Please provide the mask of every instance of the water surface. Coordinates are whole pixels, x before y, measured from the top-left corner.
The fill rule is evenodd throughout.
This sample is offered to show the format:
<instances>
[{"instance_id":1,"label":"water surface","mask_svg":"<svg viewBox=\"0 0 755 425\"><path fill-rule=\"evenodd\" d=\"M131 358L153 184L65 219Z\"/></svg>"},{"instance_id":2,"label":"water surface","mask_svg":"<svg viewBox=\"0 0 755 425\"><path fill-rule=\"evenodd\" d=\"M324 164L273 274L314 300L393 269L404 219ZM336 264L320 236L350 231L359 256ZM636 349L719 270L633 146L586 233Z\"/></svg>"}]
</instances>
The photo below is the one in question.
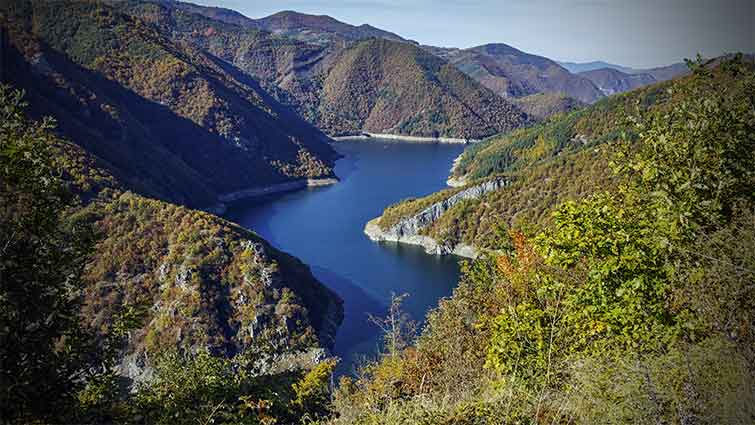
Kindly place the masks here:
<instances>
[{"instance_id":1,"label":"water surface","mask_svg":"<svg viewBox=\"0 0 755 425\"><path fill-rule=\"evenodd\" d=\"M452 162L464 149L464 145L417 143L372 140L339 142L333 146L345 157L336 163L336 173L342 181L335 185L275 195L235 205L227 214L228 218L256 232L280 249L298 257L310 266L316 277L339 294L344 300L345 317L336 339L335 354L344 359L339 372L352 372L355 362L374 357L380 340L379 329L367 321L367 313L384 315L392 293L398 294L409 293L403 307L415 320L421 321L429 309L436 306L440 298L450 295L459 275L458 257L426 255L421 248L403 245L373 243L362 231L367 221L380 215L385 207L402 199L427 195L443 188Z\"/></svg>"}]
</instances>

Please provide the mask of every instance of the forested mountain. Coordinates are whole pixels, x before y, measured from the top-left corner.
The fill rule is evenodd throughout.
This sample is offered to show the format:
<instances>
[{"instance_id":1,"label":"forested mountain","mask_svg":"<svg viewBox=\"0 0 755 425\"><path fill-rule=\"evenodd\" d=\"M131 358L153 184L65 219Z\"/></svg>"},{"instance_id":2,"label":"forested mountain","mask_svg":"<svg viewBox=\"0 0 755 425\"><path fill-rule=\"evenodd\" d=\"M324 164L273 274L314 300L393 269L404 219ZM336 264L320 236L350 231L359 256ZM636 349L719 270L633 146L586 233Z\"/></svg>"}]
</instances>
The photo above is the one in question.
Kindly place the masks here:
<instances>
[{"instance_id":1,"label":"forested mountain","mask_svg":"<svg viewBox=\"0 0 755 425\"><path fill-rule=\"evenodd\" d=\"M143 193L194 206L212 206L219 194L296 179L332 176L332 165L336 155L321 132L271 97L255 80L189 44L174 42L148 25L98 2L32 2L19 0L5 3L3 7L10 40L8 77L11 83L27 90L36 116L48 114L60 120L62 132L112 167L112 172L130 187Z\"/></svg>"},{"instance_id":2,"label":"forested mountain","mask_svg":"<svg viewBox=\"0 0 755 425\"><path fill-rule=\"evenodd\" d=\"M232 385L237 402L242 393L267 400L254 417L294 418L317 411L311 405L295 407L292 400L310 403L324 381L310 377L308 395L298 396L294 386L312 370L316 377L333 369L332 361L323 362L326 349L331 348L343 313L341 298L315 279L306 264L274 248L254 233L208 213L185 208L214 206L222 193L305 178L331 176L335 155L325 135L274 99L254 79L190 44L177 42L147 23L100 2L10 1L0 5L2 79L27 94L3 85L0 89L1 231L3 235L1 357L3 386L0 402L3 422L104 423L136 419L154 423L180 398L192 409L171 410L170 420L193 421L209 398L212 404L208 415L218 417L239 411L241 404L223 404ZM182 395L171 375L178 373L186 386ZM218 387L219 376L234 377L228 387ZM41 117L56 117L57 127Z\"/></svg>"},{"instance_id":3,"label":"forested mountain","mask_svg":"<svg viewBox=\"0 0 755 425\"><path fill-rule=\"evenodd\" d=\"M396 324L387 335L383 358L366 366L358 378L341 380L332 424L517 423L717 423L748 424L754 416L755 354L753 347L755 256L755 126L755 67L736 58L713 68L695 65L693 75L605 99L588 108L481 143L465 154L456 171L471 177L508 178L512 184L476 198L469 197L451 206L423 234L454 242L459 238L492 248L467 265L452 298L442 300L413 344L404 343L411 336L397 306L388 315ZM454 196L482 184L474 180L465 188L452 189L389 208L380 220L400 220L447 208Z\"/></svg>"},{"instance_id":4,"label":"forested mountain","mask_svg":"<svg viewBox=\"0 0 755 425\"><path fill-rule=\"evenodd\" d=\"M646 71L599 69L575 76L553 61L496 43L463 50L423 46L369 25L353 26L328 17L287 11L255 20L234 11L169 0L4 0L0 10L0 423L271 424L645 424L752 424L755 417L755 119L755 67L751 58L737 55ZM344 315L343 300L313 275L309 267L248 230L216 215L238 191L333 177L336 153L328 136L366 133L477 139L454 163L447 190L393 204L364 228L371 238L423 245L429 253L466 255L455 292L429 311L421 331L400 308L405 295L393 295L385 318L369 317L386 333L378 352L336 383L331 349Z\"/></svg>"},{"instance_id":5,"label":"forested mountain","mask_svg":"<svg viewBox=\"0 0 755 425\"><path fill-rule=\"evenodd\" d=\"M688 69L685 63L680 62L665 66L645 69L639 68L632 68L604 62L602 61L594 61L585 63L563 62L559 62L563 67L576 74L603 69L612 69L627 74L648 74L654 78L658 82L668 80L687 73Z\"/></svg>"},{"instance_id":6,"label":"forested mountain","mask_svg":"<svg viewBox=\"0 0 755 425\"><path fill-rule=\"evenodd\" d=\"M4 421L23 423L34 421L77 423L120 422L136 416L159 422L167 414L173 421L193 421L196 415L224 416L238 411L237 404L220 405L230 392L237 399L244 393L270 401L255 417L295 418L313 408L288 404L298 394L292 386L312 371L333 370L330 362L322 363L325 348L331 347L342 316L342 300L314 278L306 265L273 247L253 233L213 215L124 191L123 185L95 158L78 146L54 136L52 123L25 119L21 93L1 85L0 158L3 164L0 190L1 224L4 246L0 268L2 275L2 374L1 413ZM233 383L225 380L220 388L220 377L234 376Z\"/></svg>"},{"instance_id":7,"label":"forested mountain","mask_svg":"<svg viewBox=\"0 0 755 425\"><path fill-rule=\"evenodd\" d=\"M378 39L372 39L360 42L341 52L323 84L323 93L320 105L320 127L333 134L347 134L365 130L376 133L405 134L415 136L436 136L476 139L518 127L526 123L526 116L510 103L477 83L450 64L411 44Z\"/></svg>"},{"instance_id":8,"label":"forested mountain","mask_svg":"<svg viewBox=\"0 0 755 425\"><path fill-rule=\"evenodd\" d=\"M567 112L584 107L586 104L566 95L554 93L540 93L513 99L512 100L519 108L533 119L538 120L542 120L554 114Z\"/></svg>"},{"instance_id":9,"label":"forested mountain","mask_svg":"<svg viewBox=\"0 0 755 425\"><path fill-rule=\"evenodd\" d=\"M508 97L521 97L539 93L547 93L562 94L586 103L592 103L604 95L589 80L571 73L552 60L523 52L505 44L489 44L466 49L449 49L429 48L429 50L445 58L476 80L500 95Z\"/></svg>"},{"instance_id":10,"label":"forested mountain","mask_svg":"<svg viewBox=\"0 0 755 425\"><path fill-rule=\"evenodd\" d=\"M509 179L510 183L506 188L482 195L476 199L458 203L431 222L421 228L419 234L432 237L441 245L453 247L458 244L487 247L497 244L497 226L540 226L549 220L551 209L569 199L579 199L597 190L603 190L616 184L608 165L624 132L634 132L626 117L636 114L642 115L663 110L683 101L677 93L687 84L687 79L683 79L653 85L630 92L605 98L586 108L553 118L535 126L490 138L467 149L457 162L451 177L471 187L493 177ZM377 224L386 231L405 219L409 219L434 203L439 203L463 189L459 188L388 207ZM716 82L722 86L735 84L739 80L724 72L719 71L715 74Z\"/></svg>"}]
</instances>

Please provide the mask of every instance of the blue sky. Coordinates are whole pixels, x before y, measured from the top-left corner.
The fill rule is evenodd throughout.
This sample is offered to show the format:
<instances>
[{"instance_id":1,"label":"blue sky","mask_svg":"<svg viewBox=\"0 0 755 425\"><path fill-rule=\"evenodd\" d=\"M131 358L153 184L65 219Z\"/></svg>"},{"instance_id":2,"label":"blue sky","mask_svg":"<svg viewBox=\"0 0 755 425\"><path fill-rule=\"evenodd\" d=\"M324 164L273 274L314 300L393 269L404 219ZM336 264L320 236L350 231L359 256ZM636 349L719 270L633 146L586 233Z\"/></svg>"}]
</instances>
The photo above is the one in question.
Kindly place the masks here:
<instances>
[{"instance_id":1,"label":"blue sky","mask_svg":"<svg viewBox=\"0 0 755 425\"><path fill-rule=\"evenodd\" d=\"M467 47L494 42L502 42L528 52L542 55L558 60L581 61L602 60L628 66L643 67L665 65L699 53L709 57L735 51L755 52L755 0L498 0L449 0L445 1L417 0L281 0L273 1L222 0L188 0L196 3L230 8L256 19L285 9L314 14L325 14L355 25L367 23L425 44L454 47Z\"/></svg>"}]
</instances>

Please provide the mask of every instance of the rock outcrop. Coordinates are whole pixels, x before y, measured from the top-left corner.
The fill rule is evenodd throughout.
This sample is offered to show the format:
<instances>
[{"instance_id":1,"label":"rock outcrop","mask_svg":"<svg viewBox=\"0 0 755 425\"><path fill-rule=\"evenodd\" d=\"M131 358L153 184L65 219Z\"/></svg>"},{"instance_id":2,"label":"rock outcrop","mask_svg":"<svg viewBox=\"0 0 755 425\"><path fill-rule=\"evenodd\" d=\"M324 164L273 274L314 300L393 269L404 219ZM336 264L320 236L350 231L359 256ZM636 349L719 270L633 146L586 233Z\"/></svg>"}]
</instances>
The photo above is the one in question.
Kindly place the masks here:
<instances>
[{"instance_id":1,"label":"rock outcrop","mask_svg":"<svg viewBox=\"0 0 755 425\"><path fill-rule=\"evenodd\" d=\"M463 244L453 245L439 242L428 236L420 234L421 230L429 226L437 220L447 211L455 205L465 200L476 199L487 193L499 190L510 183L507 179L496 178L468 188L451 196L446 199L431 205L414 215L402 219L394 225L384 230L379 224L379 218L373 219L366 224L364 231L371 240L380 242L384 241L401 243L422 246L427 253L439 255L452 254L469 258L475 258L477 254L475 247Z\"/></svg>"}]
</instances>

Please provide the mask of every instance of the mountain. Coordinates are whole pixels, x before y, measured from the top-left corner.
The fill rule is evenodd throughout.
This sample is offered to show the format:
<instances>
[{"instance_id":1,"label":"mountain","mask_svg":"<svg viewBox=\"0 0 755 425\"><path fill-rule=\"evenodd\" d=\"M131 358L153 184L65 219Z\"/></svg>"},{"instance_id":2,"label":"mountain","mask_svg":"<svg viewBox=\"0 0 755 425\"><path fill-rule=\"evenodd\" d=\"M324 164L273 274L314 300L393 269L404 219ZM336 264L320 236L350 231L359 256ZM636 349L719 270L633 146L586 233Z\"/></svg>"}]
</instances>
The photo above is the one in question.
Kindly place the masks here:
<instances>
[{"instance_id":1,"label":"mountain","mask_svg":"<svg viewBox=\"0 0 755 425\"><path fill-rule=\"evenodd\" d=\"M319 45L300 41L258 29L256 25L241 24L214 19L217 14L213 9L197 6L188 7L186 3L170 1L134 0L124 0L113 3L119 10L155 25L161 33L167 35L176 43L192 45L234 66L240 74L246 74L258 81L266 91L278 101L293 109L302 117L312 123L318 122L316 112L323 79L332 65L334 55L339 49L333 45Z\"/></svg>"},{"instance_id":2,"label":"mountain","mask_svg":"<svg viewBox=\"0 0 755 425\"><path fill-rule=\"evenodd\" d=\"M335 153L327 142L327 137L276 100L254 79L192 45L173 41L140 20L124 15L102 3L22 1L4 3L10 38L8 81L27 91L36 116L51 115L61 123L60 131L103 161L130 189L159 198L196 207L216 205L219 196L230 192L306 178L331 177Z\"/></svg>"},{"instance_id":3,"label":"mountain","mask_svg":"<svg viewBox=\"0 0 755 425\"><path fill-rule=\"evenodd\" d=\"M636 70L635 73L644 73L650 75L658 81L664 81L672 79L678 76L684 75L689 73L689 67L684 63L676 63L671 65L647 69Z\"/></svg>"},{"instance_id":4,"label":"mountain","mask_svg":"<svg viewBox=\"0 0 755 425\"><path fill-rule=\"evenodd\" d=\"M191 3L174 0L154 0L155 3L161 4L167 7L179 9L189 13L200 14L208 18L222 22L250 28L258 28L259 26L256 21L234 10L220 7L204 6L198 5ZM123 2L128 2L128 0L107 0L113 4Z\"/></svg>"},{"instance_id":5,"label":"mountain","mask_svg":"<svg viewBox=\"0 0 755 425\"><path fill-rule=\"evenodd\" d=\"M323 134L274 101L255 81L198 49L171 41L150 26L100 2L12 1L0 7L0 53L3 82L25 90L28 108L22 112L10 88L0 87L3 116L2 161L26 141L4 135L9 131L23 133L40 125L22 116L55 116L58 130L35 142L50 150L39 163L43 181L46 160L54 164L50 181L61 179L76 197L61 213L64 226L92 228L93 247L82 253L81 276L65 276L81 298L81 310L65 313L78 318L96 340L84 342L114 350L113 377L126 392L153 376L163 354L175 352L188 357L204 352L225 360L250 353L261 362L254 372L279 386L315 366L333 344L343 316L342 299L315 278L306 264L274 247L254 233L214 215L184 206L208 206L226 191L301 179L306 176L330 176L334 155ZM4 184L2 208L7 212L18 199L34 199L39 193L24 193L27 184ZM107 339L117 332L124 314L134 315L126 337L114 346ZM110 357L96 361L98 374Z\"/></svg>"},{"instance_id":6,"label":"mountain","mask_svg":"<svg viewBox=\"0 0 755 425\"><path fill-rule=\"evenodd\" d=\"M599 89L587 79L571 73L557 63L547 58L526 53L505 44L488 44L468 49L447 49L427 47L428 51L447 59L462 71L498 94L505 97L522 97L538 93L546 93L563 94L589 104L603 96Z\"/></svg>"},{"instance_id":7,"label":"mountain","mask_svg":"<svg viewBox=\"0 0 755 425\"><path fill-rule=\"evenodd\" d=\"M627 127L626 114L641 115L664 110L684 100L673 94L690 84L691 77L682 77L604 98L592 105L566 114L556 115L539 124L489 138L468 148L456 162L449 182L457 187L389 206L380 217L370 222L366 230L374 240L420 241L427 250L437 253L455 252L470 255L477 248L492 248L497 242L499 225L514 227L540 226L550 221L552 208L570 199L578 199L597 191L614 187L616 183L609 166L617 142L624 131L630 137L635 137L635 129ZM721 68L713 73L712 85L746 93L747 86L740 84L737 72ZM712 66L718 61L711 61L707 66ZM752 65L748 65L748 72L752 73Z\"/></svg>"},{"instance_id":8,"label":"mountain","mask_svg":"<svg viewBox=\"0 0 755 425\"><path fill-rule=\"evenodd\" d=\"M609 63L601 61L594 61L585 63L563 62L558 63L571 72L576 74L603 69L612 69L627 74L647 74L651 76L657 81L665 81L686 74L689 70L686 64L681 62L665 66L646 69L637 69Z\"/></svg>"},{"instance_id":9,"label":"mountain","mask_svg":"<svg viewBox=\"0 0 755 425\"><path fill-rule=\"evenodd\" d=\"M358 43L341 52L323 83L323 89L319 109L320 120L318 126L331 134L348 134L362 131L420 136L467 138L477 139L518 127L526 122L526 116L510 103L482 86L447 62L411 44L380 39L369 39Z\"/></svg>"},{"instance_id":10,"label":"mountain","mask_svg":"<svg viewBox=\"0 0 755 425\"><path fill-rule=\"evenodd\" d=\"M632 90L656 82L656 80L651 74L645 73L628 74L611 68L602 68L593 70L581 72L578 74L590 80L607 96Z\"/></svg>"},{"instance_id":11,"label":"mountain","mask_svg":"<svg viewBox=\"0 0 755 425\"><path fill-rule=\"evenodd\" d=\"M559 62L557 63L570 72L576 74L583 72L607 68L626 73L633 73L636 71L632 68L601 61L593 61L589 62L580 63L572 62Z\"/></svg>"},{"instance_id":12,"label":"mountain","mask_svg":"<svg viewBox=\"0 0 755 425\"><path fill-rule=\"evenodd\" d=\"M466 155L481 174L492 161L510 164L482 181L398 204L406 212L387 231L409 243L436 239L436 252L456 251L458 238L478 241L488 236L492 242L475 261L466 262L455 292L427 314L421 335L407 348L393 349L364 369L365 373L341 385L333 425L389 423L485 424L522 423L577 423L581 424L682 423L689 417L715 423L750 423L753 416L753 367L755 276L755 132L754 109L755 68L734 62L716 69L607 98L578 112L550 119L539 128L521 130L478 144ZM618 150L611 132L625 129L635 136ZM397 330L405 324L397 313L389 317ZM535 208L545 209L544 221L533 221ZM635 118L627 128L621 125L626 112ZM613 175L605 163L614 159ZM623 182L619 189L610 176Z\"/></svg>"},{"instance_id":13,"label":"mountain","mask_svg":"<svg viewBox=\"0 0 755 425\"><path fill-rule=\"evenodd\" d=\"M382 38L394 41L406 42L409 41L393 33L376 28L367 24L356 26L344 23L326 15L312 15L290 11L283 11L255 21L258 27L278 35L282 35L302 41L318 44L340 43L341 44L371 38Z\"/></svg>"},{"instance_id":14,"label":"mountain","mask_svg":"<svg viewBox=\"0 0 755 425\"><path fill-rule=\"evenodd\" d=\"M337 38L313 40L308 37L292 38L260 29L226 23L208 18L209 12L196 13L196 7L189 10L175 2L130 0L117 3L124 12L157 25L161 33L169 35L174 42L190 44L234 65L237 69L258 80L275 99L292 108L311 123L332 135L354 134L363 131L410 135L460 137L480 137L520 125L521 114L510 104L489 94L483 87L449 67L443 72L443 61L424 52L411 43L381 38L357 39L366 35L329 18L287 13L278 14L276 19L261 27L274 30L273 23L289 22L287 28L299 28L301 22L332 35L337 34ZM361 68L373 67L372 81L360 80ZM493 111L501 112L496 118Z\"/></svg>"}]
</instances>

